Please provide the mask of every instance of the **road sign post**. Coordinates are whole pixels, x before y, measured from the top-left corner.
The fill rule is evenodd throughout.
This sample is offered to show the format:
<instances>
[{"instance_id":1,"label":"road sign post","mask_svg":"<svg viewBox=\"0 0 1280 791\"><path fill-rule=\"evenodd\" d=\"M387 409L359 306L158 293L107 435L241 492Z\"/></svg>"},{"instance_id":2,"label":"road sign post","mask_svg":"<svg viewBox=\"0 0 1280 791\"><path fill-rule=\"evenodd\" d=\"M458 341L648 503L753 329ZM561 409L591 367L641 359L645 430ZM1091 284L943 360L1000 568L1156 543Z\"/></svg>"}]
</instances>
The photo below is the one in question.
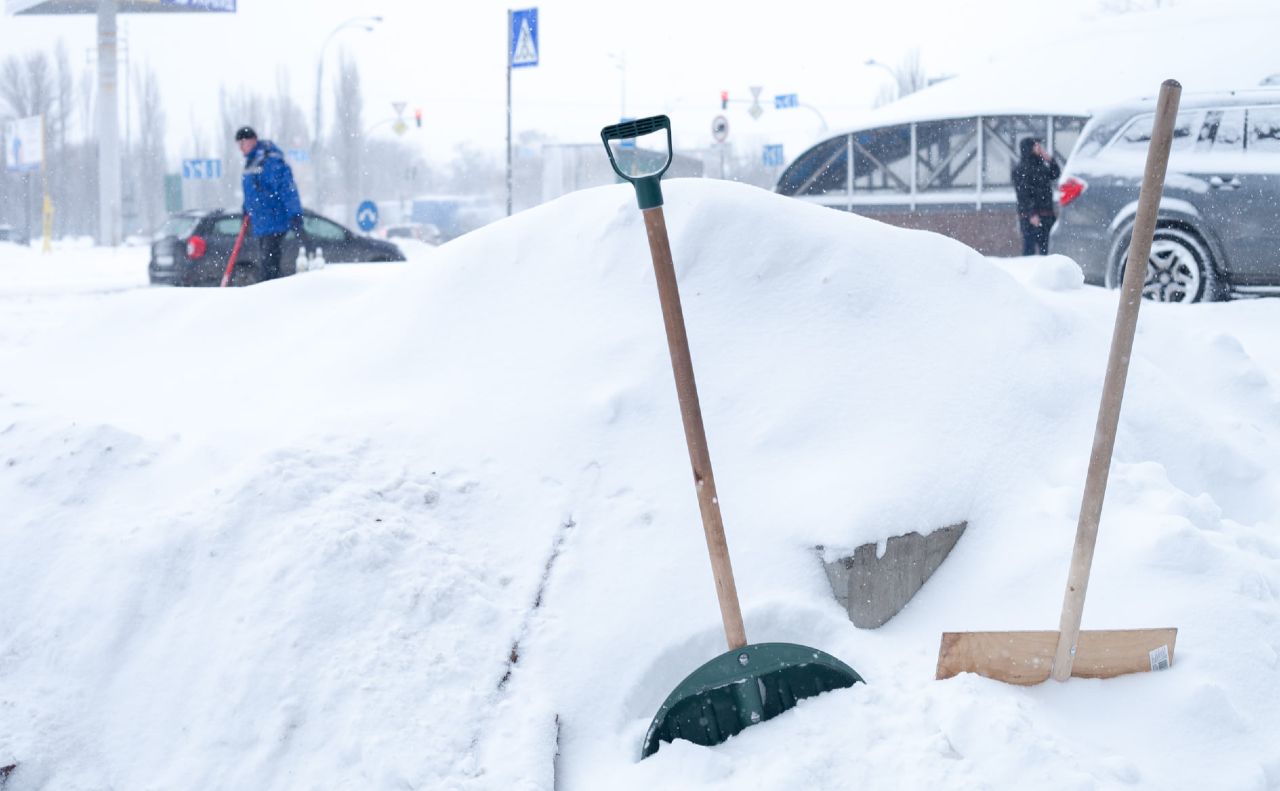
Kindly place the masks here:
<instances>
[{"instance_id":1,"label":"road sign post","mask_svg":"<svg viewBox=\"0 0 1280 791\"><path fill-rule=\"evenodd\" d=\"M506 115L507 123L506 148L506 185L507 189L506 210L507 216L512 215L513 197L512 172L512 70L516 68L537 67L540 57L538 12L536 8L513 10L508 9L506 38L507 42L507 96Z\"/></svg>"},{"instance_id":2,"label":"road sign post","mask_svg":"<svg viewBox=\"0 0 1280 791\"><path fill-rule=\"evenodd\" d=\"M720 179L724 180L726 175L725 168L725 153L726 143L729 132L729 124L727 118L722 115L714 117L712 124L712 130L713 138L716 142L719 149L720 159Z\"/></svg>"}]
</instances>

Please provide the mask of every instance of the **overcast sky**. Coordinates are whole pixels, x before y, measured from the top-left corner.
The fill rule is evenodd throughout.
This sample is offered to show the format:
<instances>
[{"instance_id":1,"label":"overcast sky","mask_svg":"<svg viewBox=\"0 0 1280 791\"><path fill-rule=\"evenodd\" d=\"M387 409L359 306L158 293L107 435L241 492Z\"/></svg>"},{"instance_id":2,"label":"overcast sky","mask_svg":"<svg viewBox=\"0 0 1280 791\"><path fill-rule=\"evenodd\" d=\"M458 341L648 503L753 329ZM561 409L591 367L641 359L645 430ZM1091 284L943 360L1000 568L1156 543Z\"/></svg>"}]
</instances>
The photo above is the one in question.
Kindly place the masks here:
<instances>
[{"instance_id":1,"label":"overcast sky","mask_svg":"<svg viewBox=\"0 0 1280 791\"><path fill-rule=\"evenodd\" d=\"M679 146L706 146L722 88L734 99L750 99L749 86L760 85L767 112L758 122L748 117L746 102L730 107L731 136L738 142L816 136L824 122L836 128L869 106L890 75L864 63L870 57L894 66L916 48L929 75L952 73L990 57L1018 40L1044 40L1044 60L1027 68L1058 68L1081 53L1054 52L1053 29L1097 18L1103 0L888 0L881 2L802 0L733 3L661 0L623 4L584 0L534 0L539 10L541 65L514 73L514 129L536 129L562 142L589 142L624 110L631 116L671 113ZM325 118L333 119L332 81L340 48L345 48L359 60L365 97L364 125L392 116L393 100L424 108L425 129L407 134L433 159L447 159L457 144L467 141L498 154L505 142L505 29L508 4L491 0L370 0L240 1L237 14L120 16L132 63L149 63L159 71L169 122L169 154L174 158L199 154L188 150L192 125L214 131L219 86L248 86L274 94L277 69L287 69L293 90L310 123L314 109L316 72L323 42L333 29L352 16L380 14L385 20L374 32L346 31L333 38L326 51ZM94 17L0 17L0 54L51 48L62 37L79 69L96 43ZM772 95L791 92L812 109L772 110ZM387 124L374 134L393 135Z\"/></svg>"}]
</instances>

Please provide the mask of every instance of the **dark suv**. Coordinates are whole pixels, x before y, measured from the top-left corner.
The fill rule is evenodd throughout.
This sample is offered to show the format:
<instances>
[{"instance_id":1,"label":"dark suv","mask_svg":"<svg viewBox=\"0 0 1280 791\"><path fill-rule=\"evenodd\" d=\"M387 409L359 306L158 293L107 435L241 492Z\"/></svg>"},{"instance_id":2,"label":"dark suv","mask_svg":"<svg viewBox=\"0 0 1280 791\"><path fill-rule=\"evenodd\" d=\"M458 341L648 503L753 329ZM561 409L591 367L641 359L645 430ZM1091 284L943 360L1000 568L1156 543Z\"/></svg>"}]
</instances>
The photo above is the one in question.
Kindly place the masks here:
<instances>
[{"instance_id":1,"label":"dark suv","mask_svg":"<svg viewBox=\"0 0 1280 791\"><path fill-rule=\"evenodd\" d=\"M240 211L194 210L171 215L152 243L149 276L151 283L190 286L216 286L220 284L242 222ZM326 263L404 261L404 254L392 243L358 235L330 220L304 209L303 227L304 239L312 248L321 250ZM234 270L232 285L248 285L259 281L259 244L247 233ZM299 244L293 233L285 236L281 266L281 275L295 275Z\"/></svg>"},{"instance_id":2,"label":"dark suv","mask_svg":"<svg viewBox=\"0 0 1280 791\"><path fill-rule=\"evenodd\" d=\"M1233 294L1280 294L1280 90L1267 88L1208 94L1184 94L1180 103L1172 149L1144 289L1145 297L1162 301L1190 302L1229 298ZM1131 234L1153 121L1154 99L1143 99L1099 113L1085 126L1059 183L1061 214L1050 235L1051 251L1073 257L1082 267L1086 282L1118 288Z\"/></svg>"}]
</instances>

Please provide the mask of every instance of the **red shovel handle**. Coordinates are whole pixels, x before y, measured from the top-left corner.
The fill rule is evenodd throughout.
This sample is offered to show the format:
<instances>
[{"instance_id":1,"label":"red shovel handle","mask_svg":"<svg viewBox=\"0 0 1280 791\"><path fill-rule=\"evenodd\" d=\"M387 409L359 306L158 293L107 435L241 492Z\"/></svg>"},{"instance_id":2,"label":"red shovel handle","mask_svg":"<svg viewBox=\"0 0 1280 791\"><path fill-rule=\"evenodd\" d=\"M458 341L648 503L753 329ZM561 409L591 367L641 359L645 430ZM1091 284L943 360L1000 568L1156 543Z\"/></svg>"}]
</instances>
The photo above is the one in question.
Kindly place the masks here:
<instances>
[{"instance_id":1,"label":"red shovel handle","mask_svg":"<svg viewBox=\"0 0 1280 791\"><path fill-rule=\"evenodd\" d=\"M249 218L246 212L241 227L233 248L229 261L221 281L220 287L226 288L229 285L237 258L242 245L249 222Z\"/></svg>"}]
</instances>

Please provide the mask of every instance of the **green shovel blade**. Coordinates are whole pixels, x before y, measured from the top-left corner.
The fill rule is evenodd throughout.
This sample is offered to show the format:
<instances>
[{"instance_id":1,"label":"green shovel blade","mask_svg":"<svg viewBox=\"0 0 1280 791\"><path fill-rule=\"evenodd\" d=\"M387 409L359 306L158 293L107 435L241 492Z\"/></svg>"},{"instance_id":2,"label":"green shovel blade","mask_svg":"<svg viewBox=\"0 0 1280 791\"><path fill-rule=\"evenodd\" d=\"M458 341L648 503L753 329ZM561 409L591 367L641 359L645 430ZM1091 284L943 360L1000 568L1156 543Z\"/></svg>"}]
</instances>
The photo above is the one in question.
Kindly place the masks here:
<instances>
[{"instance_id":1,"label":"green shovel blade","mask_svg":"<svg viewBox=\"0 0 1280 791\"><path fill-rule=\"evenodd\" d=\"M761 643L726 652L705 663L681 682L660 707L645 737L642 758L654 754L663 742L684 739L703 746L719 744L750 726L772 718L796 705L797 701L831 690L850 687L864 680L851 668L820 650L790 643Z\"/></svg>"}]
</instances>

